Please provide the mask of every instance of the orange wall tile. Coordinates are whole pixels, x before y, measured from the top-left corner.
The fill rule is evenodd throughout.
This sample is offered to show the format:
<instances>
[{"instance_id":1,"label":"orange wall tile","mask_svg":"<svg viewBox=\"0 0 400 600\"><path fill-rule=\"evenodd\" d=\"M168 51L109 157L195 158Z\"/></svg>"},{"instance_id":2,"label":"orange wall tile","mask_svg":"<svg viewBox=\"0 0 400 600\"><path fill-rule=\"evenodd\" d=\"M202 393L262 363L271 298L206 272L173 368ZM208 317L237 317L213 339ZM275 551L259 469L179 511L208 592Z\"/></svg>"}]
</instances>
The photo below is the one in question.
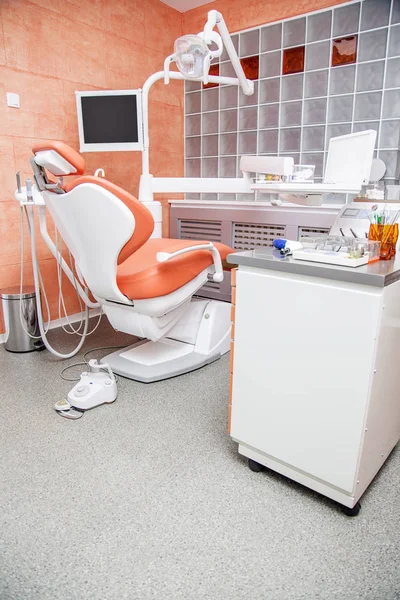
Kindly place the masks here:
<instances>
[{"instance_id":1,"label":"orange wall tile","mask_svg":"<svg viewBox=\"0 0 400 600\"><path fill-rule=\"evenodd\" d=\"M25 72L16 72L11 68L3 66L0 70L0 135L15 136L37 137L55 139L65 139L65 121L63 112L63 92L61 82L53 78L35 75ZM19 93L20 97L21 109L6 107L5 98L7 91Z\"/></svg>"},{"instance_id":2,"label":"orange wall tile","mask_svg":"<svg viewBox=\"0 0 400 600\"><path fill-rule=\"evenodd\" d=\"M4 65L6 61L5 54L5 49L4 38L2 21L1 12L0 15L0 65Z\"/></svg>"},{"instance_id":3,"label":"orange wall tile","mask_svg":"<svg viewBox=\"0 0 400 600\"><path fill-rule=\"evenodd\" d=\"M152 2L157 5L158 0L93 0L89 1L75 0L34 0L30 0L31 4L56 13L64 17L90 26L96 29L109 32L118 37L127 39L131 41L135 39L136 43L144 44L144 33L145 5Z\"/></svg>"},{"instance_id":4,"label":"orange wall tile","mask_svg":"<svg viewBox=\"0 0 400 600\"><path fill-rule=\"evenodd\" d=\"M0 0L0 240L0 288L18 284L20 259L19 206L13 198L15 187L15 171L21 170L22 180L32 176L29 163L32 145L39 141L63 140L79 151L75 97L75 92L94 89L126 89L142 87L148 75L163 69L164 58L173 51L174 40L182 33L182 14L157 0L39 0ZM151 162L154 174L160 176L183 176L183 84L174 81L168 86L158 81L150 95L151 105ZM107 178L137 196L141 169L141 154L134 152L85 153L86 171L91 175L99 167L104 168ZM54 314L51 318L58 318L55 261L38 235L38 256ZM68 308L73 312L80 310L72 288L67 281L65 287ZM5 104L6 91L20 94L21 109L8 108ZM161 194L165 219L164 233L168 231L168 204ZM33 278L26 248L26 282L31 283ZM29 236L25 227L24 241L29 246ZM4 330L0 316L0 333Z\"/></svg>"},{"instance_id":5,"label":"orange wall tile","mask_svg":"<svg viewBox=\"0 0 400 600\"><path fill-rule=\"evenodd\" d=\"M183 112L184 94L184 86L183 82L171 80L169 84L165 85L163 81L159 80L153 85L151 95L151 101L155 102L155 101L182 107Z\"/></svg>"},{"instance_id":6,"label":"orange wall tile","mask_svg":"<svg viewBox=\"0 0 400 600\"><path fill-rule=\"evenodd\" d=\"M14 156L13 141L11 137L0 135L0 202L10 200L12 199L16 187L15 182L15 167ZM1 123L1 112L0 114L0 125ZM4 103L4 94L2 97ZM0 205L0 211L1 209L1 203Z\"/></svg>"},{"instance_id":7,"label":"orange wall tile","mask_svg":"<svg viewBox=\"0 0 400 600\"><path fill-rule=\"evenodd\" d=\"M177 19L175 13L165 4L153 2L145 2L145 40L148 47L163 54L164 58L173 52L173 44L176 38L182 35L182 19Z\"/></svg>"},{"instance_id":8,"label":"orange wall tile","mask_svg":"<svg viewBox=\"0 0 400 600\"><path fill-rule=\"evenodd\" d=\"M18 204L15 200L1 202L0 217L0 237L1 241L0 248L0 266L4 266L10 264L18 263L20 254L19 251L19 245L14 242L19 239L19 232L20 222L19 218L20 214L20 209Z\"/></svg>"},{"instance_id":9,"label":"orange wall tile","mask_svg":"<svg viewBox=\"0 0 400 600\"><path fill-rule=\"evenodd\" d=\"M146 79L152 74L157 71L162 70L165 57L159 50L152 50L145 48L139 43L123 39L118 39L118 46L110 42L114 37L110 34L104 34L106 41L104 72L107 86L121 85L121 81L125 85L131 88L135 88L142 87Z\"/></svg>"},{"instance_id":10,"label":"orange wall tile","mask_svg":"<svg viewBox=\"0 0 400 600\"><path fill-rule=\"evenodd\" d=\"M183 154L183 139L184 133L182 116L182 108L179 106L166 105L162 103L149 101L149 129L151 148L151 152L157 151L181 154ZM172 128L171 123L175 123Z\"/></svg>"},{"instance_id":11,"label":"orange wall tile","mask_svg":"<svg viewBox=\"0 0 400 600\"><path fill-rule=\"evenodd\" d=\"M88 83L102 87L105 87L105 72L104 67L106 56L106 42L105 33L82 23L70 20L56 13L37 7L24 0L2 0L1 4L6 53L7 65L15 69L23 70L33 73Z\"/></svg>"}]
</instances>

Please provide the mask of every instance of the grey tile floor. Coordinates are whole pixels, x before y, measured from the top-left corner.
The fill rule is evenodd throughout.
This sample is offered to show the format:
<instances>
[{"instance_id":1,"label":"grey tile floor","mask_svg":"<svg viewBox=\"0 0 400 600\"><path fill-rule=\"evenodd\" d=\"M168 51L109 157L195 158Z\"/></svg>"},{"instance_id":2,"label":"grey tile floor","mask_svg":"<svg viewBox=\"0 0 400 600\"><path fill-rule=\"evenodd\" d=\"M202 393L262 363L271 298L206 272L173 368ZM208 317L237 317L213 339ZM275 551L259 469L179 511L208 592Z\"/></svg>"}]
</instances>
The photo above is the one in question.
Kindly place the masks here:
<instances>
[{"instance_id":1,"label":"grey tile floor","mask_svg":"<svg viewBox=\"0 0 400 600\"><path fill-rule=\"evenodd\" d=\"M196 372L167 381L146 385L120 378L118 400L113 404L95 409L76 422L62 419L51 409L55 401L65 396L72 385L59 378L60 369L77 358L61 363L45 352L14 356L0 347L0 395L1 417L0 462L0 600L238 599L372 599L388 600L400 598L400 561L399 538L400 512L400 451L395 450L363 499L361 515L349 520L331 502L272 472L252 473L226 433L228 390L228 356ZM106 321L87 343L85 348L123 343L129 339L112 331ZM51 334L58 343L66 335L56 331Z\"/></svg>"}]
</instances>

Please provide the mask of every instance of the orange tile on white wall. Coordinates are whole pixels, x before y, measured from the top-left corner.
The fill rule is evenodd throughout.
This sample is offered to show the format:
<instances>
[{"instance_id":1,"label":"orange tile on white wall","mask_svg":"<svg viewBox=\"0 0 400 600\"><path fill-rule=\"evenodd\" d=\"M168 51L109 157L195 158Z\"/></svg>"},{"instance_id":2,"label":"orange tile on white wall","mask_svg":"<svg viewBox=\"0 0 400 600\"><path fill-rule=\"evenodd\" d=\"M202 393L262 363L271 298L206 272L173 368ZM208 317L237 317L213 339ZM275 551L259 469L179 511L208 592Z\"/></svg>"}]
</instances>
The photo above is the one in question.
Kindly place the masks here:
<instances>
[{"instance_id":1,"label":"orange tile on white wall","mask_svg":"<svg viewBox=\"0 0 400 600\"><path fill-rule=\"evenodd\" d=\"M145 34L145 13L148 9L149 4L154 3L158 4L159 0L113 0L111 3L106 0L105 5L106 18L104 20L104 26L106 30L119 37L124 38L142 46L146 45ZM81 0L75 0L77 3Z\"/></svg>"},{"instance_id":2,"label":"orange tile on white wall","mask_svg":"<svg viewBox=\"0 0 400 600\"><path fill-rule=\"evenodd\" d=\"M169 104L181 107L183 114L184 92L184 85L183 81L175 80L170 80L170 84L165 85L163 80L161 79L152 86L149 96L149 100L155 102L160 102L164 104Z\"/></svg>"},{"instance_id":3,"label":"orange tile on white wall","mask_svg":"<svg viewBox=\"0 0 400 600\"><path fill-rule=\"evenodd\" d=\"M1 14L2 10L1 9L1 2L0 4L0 65L4 65L6 63L5 52L4 36L3 31L2 18Z\"/></svg>"},{"instance_id":4,"label":"orange tile on white wall","mask_svg":"<svg viewBox=\"0 0 400 600\"><path fill-rule=\"evenodd\" d=\"M122 87L141 88L148 77L155 72L163 68L163 62L165 57L159 52L155 51L149 51L144 47L134 41L128 41L121 38L118 40L118 44L111 43L112 38L111 34L104 34L106 37L106 56L104 66L106 73L106 83L107 87L117 89Z\"/></svg>"},{"instance_id":5,"label":"orange tile on white wall","mask_svg":"<svg viewBox=\"0 0 400 600\"><path fill-rule=\"evenodd\" d=\"M61 48L62 54L57 69L57 74L60 78L100 87L106 87L105 67L106 63L106 34L102 31L81 23L72 22L70 26L66 27L63 36L63 43Z\"/></svg>"},{"instance_id":6,"label":"orange tile on white wall","mask_svg":"<svg viewBox=\"0 0 400 600\"><path fill-rule=\"evenodd\" d=\"M142 168L141 160L142 156L141 152L99 152L95 153L87 153L83 154L86 162L86 174L93 174L97 168L103 168L105 172L105 177L117 185L125 189L130 193L137 197L138 193L140 176Z\"/></svg>"},{"instance_id":7,"label":"orange tile on white wall","mask_svg":"<svg viewBox=\"0 0 400 600\"><path fill-rule=\"evenodd\" d=\"M19 264L20 258L20 207L18 202L14 200L11 200L0 203L0 237L1 241L0 246L0 266L15 264Z\"/></svg>"},{"instance_id":8,"label":"orange tile on white wall","mask_svg":"<svg viewBox=\"0 0 400 600\"><path fill-rule=\"evenodd\" d=\"M183 123L179 118L182 111L181 107L177 106L166 105L158 102L149 102L149 124L150 146L150 151L159 150L171 153L179 153L183 152L183 138L184 134L183 127ZM175 123L172 128L171 123ZM180 125L175 125L177 122Z\"/></svg>"},{"instance_id":9,"label":"orange tile on white wall","mask_svg":"<svg viewBox=\"0 0 400 600\"><path fill-rule=\"evenodd\" d=\"M14 263L15 264L0 266L0 283L1 281L0 289L2 289L18 285L20 281L20 264ZM24 263L24 282L28 285L32 285L33 281L32 265L30 260ZM1 328L2 323L0 322L0 329L2 333L5 330Z\"/></svg>"},{"instance_id":10,"label":"orange tile on white wall","mask_svg":"<svg viewBox=\"0 0 400 600\"><path fill-rule=\"evenodd\" d=\"M144 19L145 5L150 1L158 2L160 0L93 0L89 1L81 0L40 0L28 0L33 4L44 9L57 13L68 19L88 25L96 29L109 32L116 36L131 40L135 39L136 43L143 43L144 39Z\"/></svg>"},{"instance_id":11,"label":"orange tile on white wall","mask_svg":"<svg viewBox=\"0 0 400 600\"><path fill-rule=\"evenodd\" d=\"M19 136L36 138L65 139L64 114L64 102L62 86L60 81L52 78L35 75L21 71L16 71L3 65L0 69L0 98L4 99L0 103L0 135ZM20 109L7 107L5 102L6 90L20 94Z\"/></svg>"},{"instance_id":12,"label":"orange tile on white wall","mask_svg":"<svg viewBox=\"0 0 400 600\"><path fill-rule=\"evenodd\" d=\"M0 266L20 264L21 254L20 218L21 216L19 203L14 200L0 203L0 237L1 241L0 248ZM38 260L42 260L52 258L51 252L40 236L39 223L37 220L35 228L37 243L36 247ZM30 261L30 237L26 220L25 213L23 213L24 249L24 261ZM53 229L50 227L50 235L53 235Z\"/></svg>"},{"instance_id":13,"label":"orange tile on white wall","mask_svg":"<svg viewBox=\"0 0 400 600\"><path fill-rule=\"evenodd\" d=\"M57 67L59 60L59 54L62 50L60 40L64 25L61 18L53 13L41 9L23 0L2 0L1 5L7 65L12 68L49 76L57 76ZM40 36L38 40L38 31Z\"/></svg>"},{"instance_id":14,"label":"orange tile on white wall","mask_svg":"<svg viewBox=\"0 0 400 600\"><path fill-rule=\"evenodd\" d=\"M16 182L15 175L16 171L14 157L13 143L12 138L5 136L0 136L0 201L8 201L13 199L16 186ZM1 211L1 204L0 209Z\"/></svg>"},{"instance_id":15,"label":"orange tile on white wall","mask_svg":"<svg viewBox=\"0 0 400 600\"><path fill-rule=\"evenodd\" d=\"M150 152L150 172L157 177L179 177L183 176L183 156L180 152L175 153L165 150L157 150L153 152Z\"/></svg>"},{"instance_id":16,"label":"orange tile on white wall","mask_svg":"<svg viewBox=\"0 0 400 600\"><path fill-rule=\"evenodd\" d=\"M105 35L103 31L95 29L85 24L70 20L56 13L37 7L24 0L2 0L2 12L7 65L13 68L24 70L33 73L77 81L103 87L105 83L104 63L105 59ZM38 32L40 32L40 43L38 43Z\"/></svg>"},{"instance_id":17,"label":"orange tile on white wall","mask_svg":"<svg viewBox=\"0 0 400 600\"><path fill-rule=\"evenodd\" d=\"M176 38L182 35L182 14L166 5L152 0L146 3L145 20L145 42L146 46L161 53L166 57L174 52L173 44Z\"/></svg>"},{"instance_id":18,"label":"orange tile on white wall","mask_svg":"<svg viewBox=\"0 0 400 600\"><path fill-rule=\"evenodd\" d=\"M170 235L170 228L169 224L170 214L170 206L168 200L169 199L161 198L157 198L157 200L161 202L162 208L162 237L167 239Z\"/></svg>"}]
</instances>

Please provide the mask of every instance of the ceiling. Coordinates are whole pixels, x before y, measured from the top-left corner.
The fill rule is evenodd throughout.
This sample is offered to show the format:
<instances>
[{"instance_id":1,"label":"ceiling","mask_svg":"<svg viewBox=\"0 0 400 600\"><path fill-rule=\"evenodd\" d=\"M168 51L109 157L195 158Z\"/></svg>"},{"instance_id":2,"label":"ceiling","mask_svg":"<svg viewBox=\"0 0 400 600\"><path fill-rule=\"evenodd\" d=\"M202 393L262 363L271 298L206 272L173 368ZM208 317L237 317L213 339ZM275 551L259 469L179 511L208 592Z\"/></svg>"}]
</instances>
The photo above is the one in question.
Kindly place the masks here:
<instances>
[{"instance_id":1,"label":"ceiling","mask_svg":"<svg viewBox=\"0 0 400 600\"><path fill-rule=\"evenodd\" d=\"M209 4L215 0L160 0L164 3L181 12L185 12L197 7L204 5Z\"/></svg>"}]
</instances>

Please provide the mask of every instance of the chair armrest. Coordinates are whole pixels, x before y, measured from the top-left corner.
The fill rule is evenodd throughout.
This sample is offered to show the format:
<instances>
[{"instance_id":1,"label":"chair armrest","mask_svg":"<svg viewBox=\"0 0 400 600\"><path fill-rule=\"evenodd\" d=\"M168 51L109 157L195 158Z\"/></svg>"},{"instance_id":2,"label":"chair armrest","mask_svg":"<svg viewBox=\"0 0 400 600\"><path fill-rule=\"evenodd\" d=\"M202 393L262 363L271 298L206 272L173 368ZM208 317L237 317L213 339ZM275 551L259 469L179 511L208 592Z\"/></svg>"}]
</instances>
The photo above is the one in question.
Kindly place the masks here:
<instances>
[{"instance_id":1,"label":"chair armrest","mask_svg":"<svg viewBox=\"0 0 400 600\"><path fill-rule=\"evenodd\" d=\"M221 258L219 252L215 246L211 242L206 244L201 244L184 248L175 252L171 253L163 252L159 252L155 255L158 262L165 262L185 253L201 250L207 250L211 251L215 268L215 272L212 277L214 282L222 282L224 277Z\"/></svg>"}]
</instances>

